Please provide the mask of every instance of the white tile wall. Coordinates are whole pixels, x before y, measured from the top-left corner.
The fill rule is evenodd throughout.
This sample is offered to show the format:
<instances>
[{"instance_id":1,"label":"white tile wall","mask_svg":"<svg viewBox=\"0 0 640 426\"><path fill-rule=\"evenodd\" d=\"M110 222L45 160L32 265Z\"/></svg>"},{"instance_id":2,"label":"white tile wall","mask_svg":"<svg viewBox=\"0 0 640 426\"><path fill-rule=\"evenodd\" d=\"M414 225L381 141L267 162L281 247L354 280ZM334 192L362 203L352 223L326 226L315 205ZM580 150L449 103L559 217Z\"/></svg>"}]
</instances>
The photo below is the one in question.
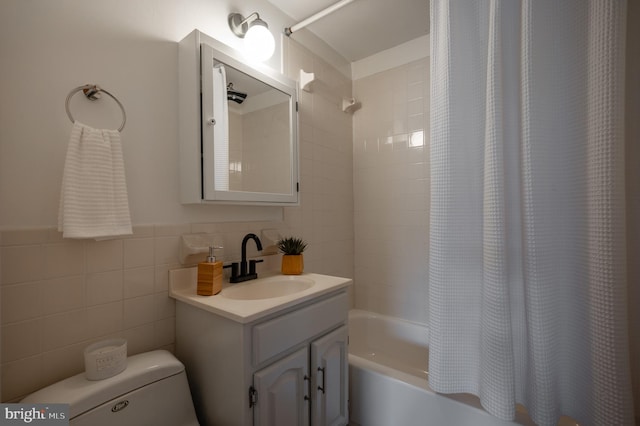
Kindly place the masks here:
<instances>
[{"instance_id":1,"label":"white tile wall","mask_svg":"<svg viewBox=\"0 0 640 426\"><path fill-rule=\"evenodd\" d=\"M225 248L219 257L223 260L237 260L240 256L240 244L244 235L250 232L260 234L261 229L290 229L286 222L251 222L158 226L139 230L135 227L133 236L109 241L60 241L56 232L49 230L3 231L0 235L3 270L1 290L2 340L2 401L14 401L39 388L84 370L82 350L94 341L115 336L124 336L128 341L128 353L133 354L163 347L172 350L175 339L175 303L168 295L168 270L180 266L178 256L179 237L182 233L203 232L214 233ZM262 270L279 269L279 258L275 256L257 267ZM347 243L339 249L346 256L353 250ZM260 253L250 244L247 255L254 256ZM308 255L309 263L313 263L314 255ZM319 271L306 264L307 270Z\"/></svg>"},{"instance_id":2,"label":"white tile wall","mask_svg":"<svg viewBox=\"0 0 640 426\"><path fill-rule=\"evenodd\" d=\"M274 171L286 170L288 166L290 149L287 142L289 137L289 108L288 103L283 103L246 114L242 117L243 137L241 159L241 170L242 188L246 191L271 192L284 192L290 188L290 175L286 173L279 173ZM262 130L268 125L273 128L273 132L267 134Z\"/></svg>"},{"instance_id":3,"label":"white tile wall","mask_svg":"<svg viewBox=\"0 0 640 426\"><path fill-rule=\"evenodd\" d=\"M200 232L205 228L220 233L229 243L228 257L239 256L239 246L243 235L248 231L259 232L262 223L247 224L180 225L135 227L133 236L105 241L63 240L53 229L4 231L0 234L1 271L2 401L11 401L52 382L79 372L84 368L82 350L93 341L118 335L128 338L130 355L161 347L172 349L175 331L175 304L168 296L168 269L180 266L178 258L178 240L181 233ZM225 234L225 225L232 231Z\"/></svg>"},{"instance_id":4,"label":"white tile wall","mask_svg":"<svg viewBox=\"0 0 640 426\"><path fill-rule=\"evenodd\" d=\"M344 113L341 108L343 97L351 97L352 87L351 80L293 40L286 37L283 43L285 71L291 79L298 80L300 70L315 73L316 79L311 92L300 91L299 96L300 107L299 112L300 168L301 206L284 208L285 222L294 234L300 235L309 242L309 247L305 253L305 269L332 275L353 277L354 228L353 223L353 147L352 115Z\"/></svg>"},{"instance_id":5,"label":"white tile wall","mask_svg":"<svg viewBox=\"0 0 640 426\"><path fill-rule=\"evenodd\" d=\"M124 268L152 267L154 264L154 238L135 238L124 240Z\"/></svg>"},{"instance_id":6,"label":"white tile wall","mask_svg":"<svg viewBox=\"0 0 640 426\"><path fill-rule=\"evenodd\" d=\"M259 235L262 229L278 229L287 234L301 236L309 242L309 248L305 254L305 270L353 278L353 161L351 116L341 112L341 97L351 95L351 81L292 40L286 42L287 71L292 79L296 79L300 68L316 72L322 82L314 93L302 93L300 107L301 206L283 209L283 221L176 224L135 226L133 236L102 241L64 240L55 229L6 230L0 232L1 362L1 401L16 401L30 392L84 370L83 348L95 341L120 335L128 340L128 353L133 354L160 348L172 350L175 340L175 303L168 295L168 270L179 266L179 235L200 232L215 234L224 249L219 255L222 260L238 260L243 236L251 231ZM260 270L279 269L279 257L273 256L257 266ZM257 250L251 243L248 248L248 256L259 255Z\"/></svg>"},{"instance_id":7,"label":"white tile wall","mask_svg":"<svg viewBox=\"0 0 640 426\"><path fill-rule=\"evenodd\" d=\"M362 108L354 113L354 207L355 229L355 301L356 307L423 323L427 323L427 281L429 198L429 174L428 153L429 115L429 70L428 57L390 70L359 79L354 82L354 97L362 103Z\"/></svg>"},{"instance_id":8,"label":"white tile wall","mask_svg":"<svg viewBox=\"0 0 640 426\"><path fill-rule=\"evenodd\" d=\"M115 271L93 273L87 273L85 277L86 279L86 302L87 306L92 306L115 301L123 299L123 291L122 270L117 270Z\"/></svg>"},{"instance_id":9,"label":"white tile wall","mask_svg":"<svg viewBox=\"0 0 640 426\"><path fill-rule=\"evenodd\" d=\"M148 295L153 295L155 286L154 277L155 269L152 267L130 269L124 270L124 286L123 290L125 299Z\"/></svg>"}]
</instances>

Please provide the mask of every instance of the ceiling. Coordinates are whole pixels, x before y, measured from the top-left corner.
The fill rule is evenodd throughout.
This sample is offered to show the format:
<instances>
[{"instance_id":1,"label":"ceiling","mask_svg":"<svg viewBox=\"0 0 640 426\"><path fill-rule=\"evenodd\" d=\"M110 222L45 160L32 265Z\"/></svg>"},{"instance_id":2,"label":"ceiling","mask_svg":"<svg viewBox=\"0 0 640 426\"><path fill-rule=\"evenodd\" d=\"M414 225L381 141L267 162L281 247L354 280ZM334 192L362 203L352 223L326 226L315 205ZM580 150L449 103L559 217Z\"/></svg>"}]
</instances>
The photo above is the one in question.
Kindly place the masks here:
<instances>
[{"instance_id":1,"label":"ceiling","mask_svg":"<svg viewBox=\"0 0 640 426\"><path fill-rule=\"evenodd\" d=\"M356 0L305 27L323 40L346 59L353 62L419 37L426 35L429 31L429 0ZM291 26L336 3L338 0L267 0L293 19ZM295 39L295 32L291 37Z\"/></svg>"}]
</instances>

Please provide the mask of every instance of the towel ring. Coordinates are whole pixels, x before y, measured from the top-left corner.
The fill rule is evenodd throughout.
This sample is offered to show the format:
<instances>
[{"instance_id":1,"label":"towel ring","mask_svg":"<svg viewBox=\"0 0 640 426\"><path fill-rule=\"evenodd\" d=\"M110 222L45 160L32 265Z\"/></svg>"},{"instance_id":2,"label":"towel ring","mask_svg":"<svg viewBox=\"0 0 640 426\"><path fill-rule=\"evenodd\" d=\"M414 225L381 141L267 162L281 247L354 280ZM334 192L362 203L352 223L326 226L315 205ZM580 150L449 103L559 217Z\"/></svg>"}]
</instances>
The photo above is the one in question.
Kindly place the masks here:
<instances>
[{"instance_id":1,"label":"towel ring","mask_svg":"<svg viewBox=\"0 0 640 426\"><path fill-rule=\"evenodd\" d=\"M126 113L124 107L120 101L113 95L106 90L101 88L96 85L92 84L87 84L82 86L77 87L70 91L66 99L65 106L66 112L68 116L72 123L75 123L75 120L72 115L69 106L70 100L75 93L82 90L84 94L89 100L94 101L100 99L99 93L105 93L115 101L118 105L122 111L123 119L118 131L122 131L125 125L126 121Z\"/></svg>"}]
</instances>

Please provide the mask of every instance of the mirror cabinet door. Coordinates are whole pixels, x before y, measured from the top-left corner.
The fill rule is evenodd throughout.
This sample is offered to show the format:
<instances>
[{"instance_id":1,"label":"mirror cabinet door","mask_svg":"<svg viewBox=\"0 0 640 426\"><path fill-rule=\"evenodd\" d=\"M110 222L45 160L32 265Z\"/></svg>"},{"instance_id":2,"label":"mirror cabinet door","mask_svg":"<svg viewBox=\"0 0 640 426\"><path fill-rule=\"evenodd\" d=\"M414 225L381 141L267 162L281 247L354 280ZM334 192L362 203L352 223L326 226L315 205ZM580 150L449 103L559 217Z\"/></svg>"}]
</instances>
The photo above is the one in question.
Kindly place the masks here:
<instances>
[{"instance_id":1,"label":"mirror cabinet door","mask_svg":"<svg viewBox=\"0 0 640 426\"><path fill-rule=\"evenodd\" d=\"M202 194L204 200L265 204L298 203L297 149L297 102L295 85L264 75L206 44L201 44L202 124Z\"/></svg>"}]
</instances>

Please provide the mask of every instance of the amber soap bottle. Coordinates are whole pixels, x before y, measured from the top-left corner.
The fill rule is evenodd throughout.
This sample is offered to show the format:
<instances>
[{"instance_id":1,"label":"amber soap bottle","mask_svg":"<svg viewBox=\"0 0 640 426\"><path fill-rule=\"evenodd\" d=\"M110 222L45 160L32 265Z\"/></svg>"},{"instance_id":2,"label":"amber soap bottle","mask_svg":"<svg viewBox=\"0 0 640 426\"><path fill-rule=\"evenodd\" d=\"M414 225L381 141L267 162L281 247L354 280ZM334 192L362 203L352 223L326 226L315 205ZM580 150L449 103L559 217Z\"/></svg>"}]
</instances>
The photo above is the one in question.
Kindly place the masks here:
<instances>
[{"instance_id":1,"label":"amber soap bottle","mask_svg":"<svg viewBox=\"0 0 640 426\"><path fill-rule=\"evenodd\" d=\"M209 255L206 262L202 262L198 264L197 279L197 295L209 296L217 294L222 290L223 272L223 261L216 261L214 254L214 247L209 247Z\"/></svg>"}]
</instances>

